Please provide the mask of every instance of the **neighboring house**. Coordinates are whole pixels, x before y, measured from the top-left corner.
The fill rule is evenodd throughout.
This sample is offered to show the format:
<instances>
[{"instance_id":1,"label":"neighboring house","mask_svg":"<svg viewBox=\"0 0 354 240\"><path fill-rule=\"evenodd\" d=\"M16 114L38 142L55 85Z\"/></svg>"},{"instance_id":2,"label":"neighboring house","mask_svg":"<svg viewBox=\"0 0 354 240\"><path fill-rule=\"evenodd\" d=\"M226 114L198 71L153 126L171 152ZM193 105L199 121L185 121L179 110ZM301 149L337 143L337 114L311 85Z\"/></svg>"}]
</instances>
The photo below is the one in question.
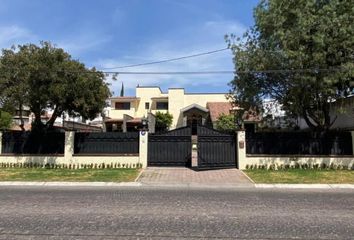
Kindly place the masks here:
<instances>
[{"instance_id":1,"label":"neighboring house","mask_svg":"<svg viewBox=\"0 0 354 240\"><path fill-rule=\"evenodd\" d=\"M335 120L330 129L345 130L351 131L354 130L354 95L351 95L347 97L342 99L339 99L331 104L330 114L331 120L332 122L335 118ZM298 122L300 129L307 129L309 128L304 119L299 119Z\"/></svg>"},{"instance_id":2,"label":"neighboring house","mask_svg":"<svg viewBox=\"0 0 354 240\"><path fill-rule=\"evenodd\" d=\"M167 92L162 92L159 87L144 87L138 86L136 89L136 95L128 97L114 97L110 98L111 103L111 107L108 112L105 119L105 125L106 131L135 131L141 123L142 118L156 114L157 110L164 113L168 112L173 115L173 121L170 129L178 128L189 125L195 125L199 124L212 126L221 113L229 114L232 109L231 105L226 97L228 93L186 93L183 88L169 88Z\"/></svg>"},{"instance_id":3,"label":"neighboring house","mask_svg":"<svg viewBox=\"0 0 354 240\"><path fill-rule=\"evenodd\" d=\"M73 131L97 132L102 132L103 130L102 118L103 117L99 116L91 121L87 120L83 120L80 116L73 117L66 114L64 114L56 118L54 125L55 128L64 130ZM30 131L32 127L32 123L35 118L34 114L30 112L29 108L25 106L22 112L22 117L25 131ZM20 126L21 123L20 112L18 109L13 117L13 123L10 130L17 131L22 131L22 128ZM41 121L45 124L52 116L53 110L48 109L41 115Z\"/></svg>"}]
</instances>

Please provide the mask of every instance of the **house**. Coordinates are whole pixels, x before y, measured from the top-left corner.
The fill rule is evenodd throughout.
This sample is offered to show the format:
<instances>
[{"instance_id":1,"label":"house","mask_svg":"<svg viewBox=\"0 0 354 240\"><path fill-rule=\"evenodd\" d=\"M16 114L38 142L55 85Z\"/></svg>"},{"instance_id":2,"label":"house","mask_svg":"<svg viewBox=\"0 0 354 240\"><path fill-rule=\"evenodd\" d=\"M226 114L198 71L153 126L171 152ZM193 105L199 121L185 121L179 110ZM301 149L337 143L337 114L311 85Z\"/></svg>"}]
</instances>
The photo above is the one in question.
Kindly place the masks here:
<instances>
[{"instance_id":1,"label":"house","mask_svg":"<svg viewBox=\"0 0 354 240\"><path fill-rule=\"evenodd\" d=\"M353 94L344 98L338 99L337 100L332 102L330 106L330 115L331 121L335 121L331 127L332 130L336 130L353 131L354 129L354 96ZM304 119L300 118L298 120L298 124L301 130L302 129L307 129L309 128L307 124Z\"/></svg>"},{"instance_id":2,"label":"house","mask_svg":"<svg viewBox=\"0 0 354 240\"><path fill-rule=\"evenodd\" d=\"M221 113L230 114L232 107L227 97L227 93L186 93L183 88L169 88L167 92L163 92L159 87L153 86L137 86L135 96L115 97L110 98L111 107L107 113L105 120L105 125L106 131L135 131L141 123L142 118L152 116L159 111L164 113L169 112L173 117L172 125L170 129L175 129L180 127L200 124L212 126Z\"/></svg>"}]
</instances>

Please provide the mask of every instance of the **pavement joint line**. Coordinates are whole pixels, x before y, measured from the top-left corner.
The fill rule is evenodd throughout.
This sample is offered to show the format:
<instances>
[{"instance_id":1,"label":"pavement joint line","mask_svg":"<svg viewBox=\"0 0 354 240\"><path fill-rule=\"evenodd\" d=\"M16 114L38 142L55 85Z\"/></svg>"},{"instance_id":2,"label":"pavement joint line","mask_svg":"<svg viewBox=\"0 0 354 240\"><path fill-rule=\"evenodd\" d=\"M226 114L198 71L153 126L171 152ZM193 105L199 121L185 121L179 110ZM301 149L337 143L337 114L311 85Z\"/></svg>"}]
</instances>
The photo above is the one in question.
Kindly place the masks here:
<instances>
[{"instance_id":1,"label":"pavement joint line","mask_svg":"<svg viewBox=\"0 0 354 240\"><path fill-rule=\"evenodd\" d=\"M245 173L241 170L239 171L249 180L254 184L256 183Z\"/></svg>"},{"instance_id":2,"label":"pavement joint line","mask_svg":"<svg viewBox=\"0 0 354 240\"><path fill-rule=\"evenodd\" d=\"M135 179L134 182L137 182L140 177L144 171L144 169L141 169L140 173L138 175Z\"/></svg>"}]
</instances>

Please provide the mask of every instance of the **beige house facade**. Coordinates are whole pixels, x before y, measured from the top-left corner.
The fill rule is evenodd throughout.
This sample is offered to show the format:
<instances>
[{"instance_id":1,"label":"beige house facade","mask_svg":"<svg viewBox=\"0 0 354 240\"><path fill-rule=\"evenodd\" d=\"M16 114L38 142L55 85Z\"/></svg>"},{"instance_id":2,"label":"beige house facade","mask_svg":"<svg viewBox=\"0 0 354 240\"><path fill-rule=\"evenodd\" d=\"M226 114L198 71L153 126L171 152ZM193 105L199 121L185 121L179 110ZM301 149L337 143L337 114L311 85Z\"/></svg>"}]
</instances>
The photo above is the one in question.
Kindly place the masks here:
<instances>
[{"instance_id":1,"label":"beige house facade","mask_svg":"<svg viewBox=\"0 0 354 240\"><path fill-rule=\"evenodd\" d=\"M141 119L150 115L154 115L158 112L169 112L173 117L172 125L170 129L180 128L181 127L194 124L200 124L204 125L211 122L210 114L214 116L219 114L214 112L211 114L210 109L208 109L208 105L215 104L223 105L223 110L227 115L232 110L231 105L227 98L227 93L186 93L183 88L169 88L167 92L162 92L159 87L144 87L138 86L136 89L136 95L129 97L114 97L110 98L111 108L107 113L106 120L105 118L106 131L132 131L141 123ZM219 111L217 109L212 111Z\"/></svg>"}]
</instances>

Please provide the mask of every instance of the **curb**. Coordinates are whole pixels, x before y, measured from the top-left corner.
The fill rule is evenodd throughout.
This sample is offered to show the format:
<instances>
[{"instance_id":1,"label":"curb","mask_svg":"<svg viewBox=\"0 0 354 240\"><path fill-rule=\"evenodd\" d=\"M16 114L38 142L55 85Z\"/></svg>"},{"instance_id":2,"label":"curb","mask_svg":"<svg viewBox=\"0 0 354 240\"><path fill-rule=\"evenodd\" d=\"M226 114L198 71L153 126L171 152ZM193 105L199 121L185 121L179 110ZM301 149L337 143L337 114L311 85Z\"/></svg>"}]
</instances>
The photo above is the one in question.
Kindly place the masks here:
<instances>
[{"instance_id":1,"label":"curb","mask_svg":"<svg viewBox=\"0 0 354 240\"><path fill-rule=\"evenodd\" d=\"M265 189L269 189L273 188L278 189L354 189L354 184L255 184L255 188Z\"/></svg>"},{"instance_id":2,"label":"curb","mask_svg":"<svg viewBox=\"0 0 354 240\"><path fill-rule=\"evenodd\" d=\"M262 189L354 189L354 184L231 184L215 185L211 185L196 183L159 183L125 182L33 182L9 181L1 182L0 180L0 186L39 186L72 187L152 187L175 188L194 188L217 189L255 189L253 188Z\"/></svg>"},{"instance_id":3,"label":"curb","mask_svg":"<svg viewBox=\"0 0 354 240\"><path fill-rule=\"evenodd\" d=\"M122 186L129 187L140 187L142 184L138 182L118 182L120 183L114 182L19 182L21 181L16 182L16 181L12 182L8 181L10 182L0 182L0 186L61 186L65 187L69 186L82 187L104 187L113 186L113 187L117 186L122 187Z\"/></svg>"}]
</instances>

